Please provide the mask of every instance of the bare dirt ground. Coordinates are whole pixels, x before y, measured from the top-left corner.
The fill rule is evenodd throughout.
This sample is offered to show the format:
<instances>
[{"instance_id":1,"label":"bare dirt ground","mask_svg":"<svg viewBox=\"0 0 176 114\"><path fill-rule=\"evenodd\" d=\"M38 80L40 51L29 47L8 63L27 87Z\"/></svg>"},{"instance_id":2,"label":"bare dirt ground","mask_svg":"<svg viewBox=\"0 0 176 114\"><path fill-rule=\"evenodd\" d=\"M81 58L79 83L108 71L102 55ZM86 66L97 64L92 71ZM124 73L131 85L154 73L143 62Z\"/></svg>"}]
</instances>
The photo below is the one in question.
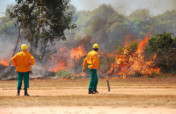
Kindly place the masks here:
<instances>
[{"instance_id":1,"label":"bare dirt ground","mask_svg":"<svg viewBox=\"0 0 176 114\"><path fill-rule=\"evenodd\" d=\"M44 113L61 114L61 113L68 114L72 113L77 114L85 114L83 113L90 114L94 113L105 114L118 114L116 113L125 114L176 114L176 78L172 77L167 78L138 78L116 79L110 79L111 90L112 91L108 92L106 80L103 79L99 80L98 88L99 94L92 95L86 94L88 93L88 89L89 80L86 79L82 80L63 80L41 79L36 79L30 80L30 86L29 91L30 97L24 97L24 91L22 90L20 96L16 96L16 87L17 83L16 80L12 81L0 81L0 114L13 114L36 113L36 114L40 113Z\"/></svg>"}]
</instances>

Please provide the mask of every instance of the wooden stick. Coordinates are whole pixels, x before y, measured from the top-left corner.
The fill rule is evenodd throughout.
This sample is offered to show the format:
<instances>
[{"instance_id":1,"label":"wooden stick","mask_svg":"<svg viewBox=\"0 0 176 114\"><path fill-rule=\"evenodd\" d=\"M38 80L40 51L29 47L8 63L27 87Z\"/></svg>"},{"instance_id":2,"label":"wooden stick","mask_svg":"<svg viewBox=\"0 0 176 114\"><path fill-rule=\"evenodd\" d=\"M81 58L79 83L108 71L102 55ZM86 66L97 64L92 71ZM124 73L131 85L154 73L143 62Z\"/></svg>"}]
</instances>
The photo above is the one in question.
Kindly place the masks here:
<instances>
[{"instance_id":1,"label":"wooden stick","mask_svg":"<svg viewBox=\"0 0 176 114\"><path fill-rule=\"evenodd\" d=\"M107 81L108 92L110 92L110 87L109 80L105 80Z\"/></svg>"}]
</instances>

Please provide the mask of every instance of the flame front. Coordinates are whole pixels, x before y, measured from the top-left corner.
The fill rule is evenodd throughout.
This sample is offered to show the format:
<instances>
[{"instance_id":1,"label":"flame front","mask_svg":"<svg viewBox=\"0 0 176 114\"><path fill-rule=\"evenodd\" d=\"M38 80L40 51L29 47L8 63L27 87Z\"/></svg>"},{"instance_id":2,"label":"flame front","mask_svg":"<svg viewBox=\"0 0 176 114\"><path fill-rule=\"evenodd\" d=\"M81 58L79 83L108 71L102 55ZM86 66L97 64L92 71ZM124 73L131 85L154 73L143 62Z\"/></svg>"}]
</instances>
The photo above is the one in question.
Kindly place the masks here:
<instances>
[{"instance_id":1,"label":"flame front","mask_svg":"<svg viewBox=\"0 0 176 114\"><path fill-rule=\"evenodd\" d=\"M68 70L67 59L67 55L64 55L68 52L67 51L65 47L61 47L58 52L58 53L55 54L51 56L51 57L48 61L48 63L46 67L47 70L48 68L48 71L54 72L58 72L60 70L66 70L67 71Z\"/></svg>"},{"instance_id":2,"label":"flame front","mask_svg":"<svg viewBox=\"0 0 176 114\"><path fill-rule=\"evenodd\" d=\"M130 53L124 46L123 51L124 52L120 54L116 54L114 63L112 63L110 70L109 69L108 74L112 74L121 75L125 78L128 75L133 75L138 72L144 75L152 74L154 72L158 74L159 74L160 69L158 68L153 68L155 59L157 58L156 54L151 57L150 59L146 60L145 59L143 53L144 48L146 45L149 39L149 36L146 36L146 38L138 44L137 51L132 53Z\"/></svg>"},{"instance_id":3,"label":"flame front","mask_svg":"<svg viewBox=\"0 0 176 114\"><path fill-rule=\"evenodd\" d=\"M5 66L9 66L9 60L3 59L1 59L0 62L1 65Z\"/></svg>"},{"instance_id":4,"label":"flame front","mask_svg":"<svg viewBox=\"0 0 176 114\"><path fill-rule=\"evenodd\" d=\"M73 48L70 52L71 59L78 61L79 60L84 56L85 56L85 54L83 50L83 46L80 46L76 48Z\"/></svg>"},{"instance_id":5,"label":"flame front","mask_svg":"<svg viewBox=\"0 0 176 114\"><path fill-rule=\"evenodd\" d=\"M79 46L76 48L72 48L71 51L67 51L69 50L65 47L61 47L58 52L58 54L57 52L54 56L53 54L52 56L48 61L48 63L46 67L49 70L47 71L55 72L59 72L57 71L62 70L69 71L69 68L75 67L75 62L78 62L84 55L85 57L85 52L83 50L83 46Z\"/></svg>"},{"instance_id":6,"label":"flame front","mask_svg":"<svg viewBox=\"0 0 176 114\"><path fill-rule=\"evenodd\" d=\"M55 67L47 69L50 71L53 72L58 72L60 70L68 70L68 68L64 60L65 59L62 59L58 62L57 63L55 66Z\"/></svg>"}]
</instances>

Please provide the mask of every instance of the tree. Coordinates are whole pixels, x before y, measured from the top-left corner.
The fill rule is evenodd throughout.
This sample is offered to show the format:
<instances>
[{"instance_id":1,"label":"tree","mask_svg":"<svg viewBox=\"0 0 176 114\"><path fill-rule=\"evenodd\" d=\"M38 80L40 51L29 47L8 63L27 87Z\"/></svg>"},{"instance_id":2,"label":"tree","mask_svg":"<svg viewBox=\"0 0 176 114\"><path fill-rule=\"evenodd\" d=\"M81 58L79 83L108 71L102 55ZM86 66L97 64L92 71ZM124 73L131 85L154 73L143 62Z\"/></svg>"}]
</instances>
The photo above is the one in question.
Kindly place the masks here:
<instances>
[{"instance_id":1,"label":"tree","mask_svg":"<svg viewBox=\"0 0 176 114\"><path fill-rule=\"evenodd\" d=\"M172 10L170 11L166 11L166 12L155 17L154 16L153 26L152 24L153 28L153 34L163 33L165 31L171 33L173 33L174 36L176 36L176 32L175 34L176 28L176 22L175 24L176 20L176 10Z\"/></svg>"},{"instance_id":2,"label":"tree","mask_svg":"<svg viewBox=\"0 0 176 114\"><path fill-rule=\"evenodd\" d=\"M136 36L138 35L143 36L140 38L143 38L144 37L146 33L151 32L153 28L152 29L153 25L153 21L152 21L153 19L151 15L150 16L150 11L147 9L139 9L134 11L133 11L128 18L128 22L127 20L129 27L130 30L131 28L131 32Z\"/></svg>"},{"instance_id":3,"label":"tree","mask_svg":"<svg viewBox=\"0 0 176 114\"><path fill-rule=\"evenodd\" d=\"M0 18L0 34L5 35L3 36L11 35L15 34L17 31L17 27L16 29L15 24L12 20L11 21L7 15L4 17Z\"/></svg>"},{"instance_id":4,"label":"tree","mask_svg":"<svg viewBox=\"0 0 176 114\"><path fill-rule=\"evenodd\" d=\"M46 50L47 44L50 40L51 43L55 40L53 39L66 40L64 32L67 29L72 29L76 27L74 24L71 24L72 14L73 13L68 11L69 5L68 6L69 0L16 0L17 3L11 8L6 10L9 12L11 18L15 19L17 23L18 27L21 31L26 39L29 41L30 47L30 52L32 52L35 56L36 52L36 50L40 45L41 54L40 58L41 60L44 58Z\"/></svg>"},{"instance_id":5,"label":"tree","mask_svg":"<svg viewBox=\"0 0 176 114\"><path fill-rule=\"evenodd\" d=\"M133 18L138 17L142 20L149 20L151 18L150 11L147 9L139 9L134 11L130 14L130 18Z\"/></svg>"}]
</instances>

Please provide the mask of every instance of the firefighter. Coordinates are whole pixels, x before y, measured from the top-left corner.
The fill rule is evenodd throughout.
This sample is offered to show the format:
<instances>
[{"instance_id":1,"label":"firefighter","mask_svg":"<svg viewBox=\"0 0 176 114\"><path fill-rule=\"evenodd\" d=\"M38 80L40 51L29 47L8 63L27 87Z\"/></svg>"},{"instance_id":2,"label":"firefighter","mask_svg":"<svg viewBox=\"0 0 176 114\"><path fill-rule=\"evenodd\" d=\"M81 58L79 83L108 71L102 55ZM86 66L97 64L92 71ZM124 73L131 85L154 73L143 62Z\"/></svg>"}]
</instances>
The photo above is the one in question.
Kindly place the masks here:
<instances>
[{"instance_id":1,"label":"firefighter","mask_svg":"<svg viewBox=\"0 0 176 114\"><path fill-rule=\"evenodd\" d=\"M99 69L99 56L97 52L99 48L99 45L98 44L94 44L93 46L93 50L88 53L86 58L84 59L83 64L83 70L82 68L83 72L84 72L87 65L88 63L88 67L90 71L90 81L88 90L88 94L94 94L98 93L97 89L98 79L97 73L97 69Z\"/></svg>"},{"instance_id":2,"label":"firefighter","mask_svg":"<svg viewBox=\"0 0 176 114\"><path fill-rule=\"evenodd\" d=\"M11 59L13 64L16 68L17 76L18 74L17 79L17 96L21 95L20 94L21 87L22 85L22 81L24 77L24 94L25 96L29 96L28 91L27 93L27 88L29 88L29 72L31 71L31 67L29 66L34 65L35 60L34 58L27 50L28 47L27 44L23 44L22 43L21 48L22 51L17 53L16 55L11 58L13 59Z\"/></svg>"}]
</instances>

